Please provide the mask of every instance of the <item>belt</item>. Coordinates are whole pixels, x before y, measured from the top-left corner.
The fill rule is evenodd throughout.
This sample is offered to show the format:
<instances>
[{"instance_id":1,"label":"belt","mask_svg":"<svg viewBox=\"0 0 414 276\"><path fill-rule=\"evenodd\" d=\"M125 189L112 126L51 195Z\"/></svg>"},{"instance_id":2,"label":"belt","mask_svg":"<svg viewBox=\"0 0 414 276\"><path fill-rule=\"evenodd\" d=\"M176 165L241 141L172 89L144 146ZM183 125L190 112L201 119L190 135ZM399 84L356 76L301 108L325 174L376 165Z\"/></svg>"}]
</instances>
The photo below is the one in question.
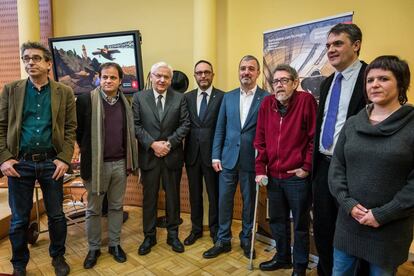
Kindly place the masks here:
<instances>
[{"instance_id":1,"label":"belt","mask_svg":"<svg viewBox=\"0 0 414 276\"><path fill-rule=\"evenodd\" d=\"M55 151L51 151L40 153L25 153L21 152L19 155L19 159L22 159L27 161L40 162L44 161L48 159L54 158L56 155Z\"/></svg>"}]
</instances>

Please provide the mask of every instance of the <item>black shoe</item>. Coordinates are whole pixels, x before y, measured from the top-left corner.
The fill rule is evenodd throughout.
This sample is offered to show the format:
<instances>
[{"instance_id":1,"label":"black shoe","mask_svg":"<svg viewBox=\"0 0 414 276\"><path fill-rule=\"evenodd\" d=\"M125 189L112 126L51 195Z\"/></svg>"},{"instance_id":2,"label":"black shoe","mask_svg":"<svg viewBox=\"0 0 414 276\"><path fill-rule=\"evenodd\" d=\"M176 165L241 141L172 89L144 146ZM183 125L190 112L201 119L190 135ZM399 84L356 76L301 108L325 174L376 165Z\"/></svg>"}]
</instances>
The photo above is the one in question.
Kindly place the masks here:
<instances>
[{"instance_id":1,"label":"black shoe","mask_svg":"<svg viewBox=\"0 0 414 276\"><path fill-rule=\"evenodd\" d=\"M240 245L243 251L245 257L249 259L250 259L251 243L241 243ZM253 254L252 258L255 259L256 257L255 249L253 249Z\"/></svg>"},{"instance_id":2,"label":"black shoe","mask_svg":"<svg viewBox=\"0 0 414 276\"><path fill-rule=\"evenodd\" d=\"M13 274L11 275L16 276L26 276L26 269L24 268L14 268L13 270Z\"/></svg>"},{"instance_id":3,"label":"black shoe","mask_svg":"<svg viewBox=\"0 0 414 276\"><path fill-rule=\"evenodd\" d=\"M292 273L292 276L306 276L306 270L298 270L294 269Z\"/></svg>"},{"instance_id":4,"label":"black shoe","mask_svg":"<svg viewBox=\"0 0 414 276\"><path fill-rule=\"evenodd\" d=\"M84 261L83 266L85 269L89 269L95 266L98 258L101 254L100 250L89 250L87 255Z\"/></svg>"},{"instance_id":5,"label":"black shoe","mask_svg":"<svg viewBox=\"0 0 414 276\"><path fill-rule=\"evenodd\" d=\"M184 240L184 245L188 246L193 244L197 241L196 240L202 237L202 233L197 233L191 232L189 236Z\"/></svg>"},{"instance_id":6,"label":"black shoe","mask_svg":"<svg viewBox=\"0 0 414 276\"><path fill-rule=\"evenodd\" d=\"M285 263L277 261L274 259L272 259L272 260L260 263L259 268L263 271L272 271L280 269L288 269L292 268L292 264L290 263Z\"/></svg>"},{"instance_id":7,"label":"black shoe","mask_svg":"<svg viewBox=\"0 0 414 276\"><path fill-rule=\"evenodd\" d=\"M173 251L180 253L184 252L184 246L178 238L167 238L167 244L171 246Z\"/></svg>"},{"instance_id":8,"label":"black shoe","mask_svg":"<svg viewBox=\"0 0 414 276\"><path fill-rule=\"evenodd\" d=\"M144 241L143 241L138 250L138 254L140 255L144 255L148 254L151 250L152 247L157 243L155 237L145 237Z\"/></svg>"},{"instance_id":9,"label":"black shoe","mask_svg":"<svg viewBox=\"0 0 414 276\"><path fill-rule=\"evenodd\" d=\"M214 246L208 250L203 253L203 257L208 259L217 257L218 256L222 253L223 253L231 251L231 245L230 243L226 244L219 241L217 242L216 242Z\"/></svg>"},{"instance_id":10,"label":"black shoe","mask_svg":"<svg viewBox=\"0 0 414 276\"><path fill-rule=\"evenodd\" d=\"M68 275L70 271L70 267L69 266L66 262L64 256L55 256L52 261L52 265L54 268L56 276L64 276Z\"/></svg>"},{"instance_id":11,"label":"black shoe","mask_svg":"<svg viewBox=\"0 0 414 276\"><path fill-rule=\"evenodd\" d=\"M108 253L112 255L113 255L114 260L120 263L122 263L126 261L127 259L126 255L121 246L119 245L115 246L110 246L108 249Z\"/></svg>"}]
</instances>

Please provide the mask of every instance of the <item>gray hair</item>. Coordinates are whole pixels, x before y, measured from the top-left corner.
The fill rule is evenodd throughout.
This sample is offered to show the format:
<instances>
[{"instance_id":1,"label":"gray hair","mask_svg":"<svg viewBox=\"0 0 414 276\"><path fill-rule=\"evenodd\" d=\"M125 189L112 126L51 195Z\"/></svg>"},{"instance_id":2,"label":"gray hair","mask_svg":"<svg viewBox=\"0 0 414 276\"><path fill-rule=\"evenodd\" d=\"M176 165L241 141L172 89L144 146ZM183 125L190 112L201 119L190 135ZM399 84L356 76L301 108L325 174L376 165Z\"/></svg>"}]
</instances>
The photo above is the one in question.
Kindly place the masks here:
<instances>
[{"instance_id":1,"label":"gray hair","mask_svg":"<svg viewBox=\"0 0 414 276\"><path fill-rule=\"evenodd\" d=\"M152 66L150 71L152 75L153 74L158 70L158 69L163 67L164 68L168 68L170 72L171 78L173 75L173 69L170 65L163 61L159 61L161 62L158 62L153 65Z\"/></svg>"}]
</instances>

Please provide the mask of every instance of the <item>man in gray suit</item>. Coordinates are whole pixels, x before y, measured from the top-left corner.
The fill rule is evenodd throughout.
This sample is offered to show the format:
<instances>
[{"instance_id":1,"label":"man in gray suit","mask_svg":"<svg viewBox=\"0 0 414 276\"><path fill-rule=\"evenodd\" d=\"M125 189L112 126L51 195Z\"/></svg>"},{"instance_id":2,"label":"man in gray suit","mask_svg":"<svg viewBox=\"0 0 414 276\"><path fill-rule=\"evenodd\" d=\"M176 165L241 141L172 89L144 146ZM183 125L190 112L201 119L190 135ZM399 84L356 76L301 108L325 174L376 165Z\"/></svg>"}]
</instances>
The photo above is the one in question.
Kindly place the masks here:
<instances>
[{"instance_id":1,"label":"man in gray suit","mask_svg":"<svg viewBox=\"0 0 414 276\"><path fill-rule=\"evenodd\" d=\"M185 161L188 178L190 198L192 227L190 235L184 241L184 245L189 245L194 244L196 240L202 236L203 228L203 179L204 177L209 203L209 223L210 235L215 242L218 228L218 173L212 168L211 159L211 152L217 118L224 92L213 87L212 83L214 76L213 68L210 62L204 60L200 60L195 64L194 71L194 77L199 87L185 94L190 115L191 125L189 134L185 140Z\"/></svg>"},{"instance_id":2,"label":"man in gray suit","mask_svg":"<svg viewBox=\"0 0 414 276\"><path fill-rule=\"evenodd\" d=\"M174 91L170 88L173 72L171 66L164 62L160 62L153 65L151 69L151 77L152 88L135 94L133 98L133 106L135 133L139 143L139 166L141 170L143 189L143 229L145 238L138 251L138 255L147 255L156 243L156 222L158 193L161 178L165 189L166 201L166 210L168 235L167 242L175 252L184 252L184 246L178 238L178 233L180 206L180 183L184 157L182 142L189 130L190 124L186 102L183 94Z\"/></svg>"}]
</instances>

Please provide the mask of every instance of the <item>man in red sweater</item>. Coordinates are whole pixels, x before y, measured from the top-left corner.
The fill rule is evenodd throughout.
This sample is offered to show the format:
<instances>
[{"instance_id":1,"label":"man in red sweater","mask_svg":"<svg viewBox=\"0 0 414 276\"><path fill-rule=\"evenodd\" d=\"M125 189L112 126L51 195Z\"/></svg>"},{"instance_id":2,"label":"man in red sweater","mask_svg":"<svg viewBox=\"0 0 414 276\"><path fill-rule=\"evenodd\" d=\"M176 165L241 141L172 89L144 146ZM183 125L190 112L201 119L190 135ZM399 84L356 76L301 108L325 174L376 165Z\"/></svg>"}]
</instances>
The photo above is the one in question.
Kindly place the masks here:
<instances>
[{"instance_id":1,"label":"man in red sweater","mask_svg":"<svg viewBox=\"0 0 414 276\"><path fill-rule=\"evenodd\" d=\"M311 185L308 177L311 170L312 162L313 141L315 130L317 104L312 94L296 90L299 84L298 74L295 69L287 65L282 64L277 66L274 71L272 84L274 93L264 99L259 111L254 145L258 152L256 159L256 182L261 183L263 177L269 177L269 183L267 187L269 202L270 226L273 237L276 242L277 253L271 260L260 264L260 270L268 271L292 267L290 244L290 211L292 212L294 229L293 264L293 275L306 275L309 251L309 211L311 203Z\"/></svg>"}]
</instances>

